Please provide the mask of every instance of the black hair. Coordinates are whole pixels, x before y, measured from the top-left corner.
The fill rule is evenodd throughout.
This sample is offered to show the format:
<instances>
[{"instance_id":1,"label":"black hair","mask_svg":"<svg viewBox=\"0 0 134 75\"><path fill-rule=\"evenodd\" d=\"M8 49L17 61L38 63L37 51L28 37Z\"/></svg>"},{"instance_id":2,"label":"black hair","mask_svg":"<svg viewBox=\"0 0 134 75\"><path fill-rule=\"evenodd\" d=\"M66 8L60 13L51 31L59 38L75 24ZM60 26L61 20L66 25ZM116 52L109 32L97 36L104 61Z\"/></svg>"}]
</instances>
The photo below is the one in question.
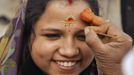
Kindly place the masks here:
<instances>
[{"instance_id":1,"label":"black hair","mask_svg":"<svg viewBox=\"0 0 134 75\"><path fill-rule=\"evenodd\" d=\"M49 0L28 0L27 7L26 5L25 20L24 19L25 23L23 27L23 32L21 45L22 45L21 47L19 59L18 68L18 74L23 75L44 75L43 73L36 65L33 61L31 57L30 52L28 45L28 44L30 40L31 33L33 32L33 27L35 26L33 26L43 13L45 9L45 8L47 5L48 1L51 1ZM85 69L80 75L97 75L97 72L96 63L94 59L93 61L90 65L90 66ZM86 0L90 5L92 9L95 13L96 14L98 15L99 12L97 0Z\"/></svg>"}]
</instances>

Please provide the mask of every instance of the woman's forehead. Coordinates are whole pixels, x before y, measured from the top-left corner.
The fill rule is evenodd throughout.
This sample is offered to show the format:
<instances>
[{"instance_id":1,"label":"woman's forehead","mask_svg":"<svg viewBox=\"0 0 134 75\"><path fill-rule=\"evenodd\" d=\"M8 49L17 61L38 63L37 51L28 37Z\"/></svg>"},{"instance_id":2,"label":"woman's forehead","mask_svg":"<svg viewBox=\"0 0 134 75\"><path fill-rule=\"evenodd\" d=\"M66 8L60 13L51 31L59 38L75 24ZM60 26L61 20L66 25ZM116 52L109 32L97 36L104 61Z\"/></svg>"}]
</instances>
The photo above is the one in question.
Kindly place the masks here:
<instances>
[{"instance_id":1,"label":"woman's forehead","mask_svg":"<svg viewBox=\"0 0 134 75\"><path fill-rule=\"evenodd\" d=\"M89 4L84 0L52 0L48 3L47 8L61 9L64 10L70 10L68 9L72 10L70 9L75 10L80 10L80 11L84 9L85 8L89 7Z\"/></svg>"},{"instance_id":2,"label":"woman's forehead","mask_svg":"<svg viewBox=\"0 0 134 75\"><path fill-rule=\"evenodd\" d=\"M67 0L53 0L49 2L44 13L46 19L47 18L52 19L53 17L53 19L57 17L57 19L62 18L63 19L64 18L65 20L66 17L73 16L78 18L80 13L81 12L86 8L90 7L89 6L84 0L73 0L73 4L72 2L71 6Z\"/></svg>"}]
</instances>

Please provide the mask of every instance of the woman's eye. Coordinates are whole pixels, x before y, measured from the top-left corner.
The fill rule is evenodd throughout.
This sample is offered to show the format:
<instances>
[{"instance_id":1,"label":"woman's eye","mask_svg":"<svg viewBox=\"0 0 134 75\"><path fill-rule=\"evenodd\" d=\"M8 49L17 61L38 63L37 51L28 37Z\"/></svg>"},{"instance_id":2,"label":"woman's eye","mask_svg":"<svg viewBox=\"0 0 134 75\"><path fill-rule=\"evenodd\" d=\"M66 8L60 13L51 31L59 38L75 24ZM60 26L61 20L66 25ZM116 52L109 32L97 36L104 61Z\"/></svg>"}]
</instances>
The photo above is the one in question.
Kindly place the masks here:
<instances>
[{"instance_id":1,"label":"woman's eye","mask_svg":"<svg viewBox=\"0 0 134 75\"><path fill-rule=\"evenodd\" d=\"M85 41L85 35L83 34L79 35L77 35L77 39L81 41Z\"/></svg>"},{"instance_id":2,"label":"woman's eye","mask_svg":"<svg viewBox=\"0 0 134 75\"><path fill-rule=\"evenodd\" d=\"M42 36L44 36L49 39L55 40L60 38L62 36L59 34L45 34Z\"/></svg>"}]
</instances>

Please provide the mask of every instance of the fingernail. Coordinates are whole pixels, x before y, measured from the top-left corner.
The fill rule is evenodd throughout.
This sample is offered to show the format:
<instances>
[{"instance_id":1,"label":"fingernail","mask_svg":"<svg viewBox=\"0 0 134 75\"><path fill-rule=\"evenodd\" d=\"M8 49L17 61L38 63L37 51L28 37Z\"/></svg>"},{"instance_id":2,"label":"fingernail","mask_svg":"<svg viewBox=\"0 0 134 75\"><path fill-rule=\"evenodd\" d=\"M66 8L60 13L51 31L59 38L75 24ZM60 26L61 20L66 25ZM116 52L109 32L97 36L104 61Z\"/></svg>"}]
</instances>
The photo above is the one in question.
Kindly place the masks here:
<instances>
[{"instance_id":1,"label":"fingernail","mask_svg":"<svg viewBox=\"0 0 134 75\"><path fill-rule=\"evenodd\" d=\"M89 28L85 28L85 34L86 36L89 32Z\"/></svg>"}]
</instances>

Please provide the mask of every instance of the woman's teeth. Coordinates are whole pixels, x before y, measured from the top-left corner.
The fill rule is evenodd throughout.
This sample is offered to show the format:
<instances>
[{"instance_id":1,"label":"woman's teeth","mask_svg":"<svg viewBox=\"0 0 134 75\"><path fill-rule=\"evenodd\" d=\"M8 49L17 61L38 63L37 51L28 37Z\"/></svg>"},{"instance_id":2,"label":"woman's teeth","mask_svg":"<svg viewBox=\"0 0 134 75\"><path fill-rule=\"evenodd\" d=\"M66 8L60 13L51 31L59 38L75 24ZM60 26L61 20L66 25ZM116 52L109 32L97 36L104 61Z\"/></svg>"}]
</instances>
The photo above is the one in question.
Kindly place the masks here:
<instances>
[{"instance_id":1,"label":"woman's teeth","mask_svg":"<svg viewBox=\"0 0 134 75\"><path fill-rule=\"evenodd\" d=\"M75 61L71 62L73 61L56 61L57 64L65 67L69 67L73 66L78 62Z\"/></svg>"}]
</instances>

